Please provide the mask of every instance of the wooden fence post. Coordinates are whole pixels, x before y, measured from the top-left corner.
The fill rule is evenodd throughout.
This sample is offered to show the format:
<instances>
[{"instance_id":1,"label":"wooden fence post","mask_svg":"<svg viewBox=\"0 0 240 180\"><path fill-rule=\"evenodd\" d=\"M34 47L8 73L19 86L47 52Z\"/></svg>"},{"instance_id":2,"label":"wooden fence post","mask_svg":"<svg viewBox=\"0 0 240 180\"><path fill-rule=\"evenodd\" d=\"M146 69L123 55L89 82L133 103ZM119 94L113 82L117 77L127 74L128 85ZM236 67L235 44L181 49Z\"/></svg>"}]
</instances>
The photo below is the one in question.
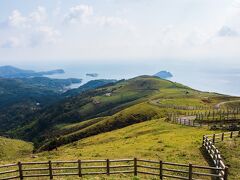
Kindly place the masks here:
<instances>
[{"instance_id":1,"label":"wooden fence post","mask_svg":"<svg viewBox=\"0 0 240 180\"><path fill-rule=\"evenodd\" d=\"M54 179L53 178L52 164L52 162L50 161L48 162L49 166L49 174L50 180Z\"/></svg>"},{"instance_id":2,"label":"wooden fence post","mask_svg":"<svg viewBox=\"0 0 240 180\"><path fill-rule=\"evenodd\" d=\"M20 180L23 180L23 174L22 167L22 163L20 162L18 162L18 166L19 176Z\"/></svg>"},{"instance_id":3,"label":"wooden fence post","mask_svg":"<svg viewBox=\"0 0 240 180\"><path fill-rule=\"evenodd\" d=\"M108 177L110 174L110 163L109 159L106 160L107 173Z\"/></svg>"},{"instance_id":4,"label":"wooden fence post","mask_svg":"<svg viewBox=\"0 0 240 180\"><path fill-rule=\"evenodd\" d=\"M160 180L163 180L163 163L164 162L160 161L160 175L159 173L160 177Z\"/></svg>"},{"instance_id":5,"label":"wooden fence post","mask_svg":"<svg viewBox=\"0 0 240 180\"><path fill-rule=\"evenodd\" d=\"M233 136L233 132L231 132L230 137L231 139Z\"/></svg>"},{"instance_id":6,"label":"wooden fence post","mask_svg":"<svg viewBox=\"0 0 240 180\"><path fill-rule=\"evenodd\" d=\"M224 138L224 133L222 133L222 138L221 138L223 142Z\"/></svg>"},{"instance_id":7,"label":"wooden fence post","mask_svg":"<svg viewBox=\"0 0 240 180\"><path fill-rule=\"evenodd\" d=\"M215 142L215 134L213 134L213 145Z\"/></svg>"},{"instance_id":8,"label":"wooden fence post","mask_svg":"<svg viewBox=\"0 0 240 180\"><path fill-rule=\"evenodd\" d=\"M134 176L137 176L137 158L134 158Z\"/></svg>"},{"instance_id":9,"label":"wooden fence post","mask_svg":"<svg viewBox=\"0 0 240 180\"><path fill-rule=\"evenodd\" d=\"M82 171L81 164L81 160L78 160L78 169L79 177L82 177Z\"/></svg>"},{"instance_id":10,"label":"wooden fence post","mask_svg":"<svg viewBox=\"0 0 240 180\"><path fill-rule=\"evenodd\" d=\"M224 180L227 180L228 178L228 167L226 166L224 170Z\"/></svg>"},{"instance_id":11,"label":"wooden fence post","mask_svg":"<svg viewBox=\"0 0 240 180\"><path fill-rule=\"evenodd\" d=\"M189 164L189 180L192 180L192 164Z\"/></svg>"},{"instance_id":12,"label":"wooden fence post","mask_svg":"<svg viewBox=\"0 0 240 180\"><path fill-rule=\"evenodd\" d=\"M202 146L204 146L205 142L205 136L203 134Z\"/></svg>"}]
</instances>

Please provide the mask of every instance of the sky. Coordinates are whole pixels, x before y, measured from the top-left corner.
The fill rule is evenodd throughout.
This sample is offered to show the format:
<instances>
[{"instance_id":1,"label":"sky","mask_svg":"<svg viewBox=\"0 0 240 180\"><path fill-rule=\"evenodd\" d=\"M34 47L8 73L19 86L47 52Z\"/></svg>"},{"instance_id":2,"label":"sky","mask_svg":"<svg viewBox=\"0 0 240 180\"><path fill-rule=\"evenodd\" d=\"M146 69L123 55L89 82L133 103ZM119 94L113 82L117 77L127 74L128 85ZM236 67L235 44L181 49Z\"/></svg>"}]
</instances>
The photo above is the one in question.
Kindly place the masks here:
<instances>
[{"instance_id":1,"label":"sky","mask_svg":"<svg viewBox=\"0 0 240 180\"><path fill-rule=\"evenodd\" d=\"M97 63L105 62L118 63L122 61L135 63L148 60L152 63L157 61L173 59L175 61L179 61L183 60L191 62L216 63L223 63L235 65L240 65L240 0L69 0L65 1L57 0L0 0L0 65L9 64L25 64L30 63L34 64L67 63L84 63L88 62Z\"/></svg>"}]
</instances>

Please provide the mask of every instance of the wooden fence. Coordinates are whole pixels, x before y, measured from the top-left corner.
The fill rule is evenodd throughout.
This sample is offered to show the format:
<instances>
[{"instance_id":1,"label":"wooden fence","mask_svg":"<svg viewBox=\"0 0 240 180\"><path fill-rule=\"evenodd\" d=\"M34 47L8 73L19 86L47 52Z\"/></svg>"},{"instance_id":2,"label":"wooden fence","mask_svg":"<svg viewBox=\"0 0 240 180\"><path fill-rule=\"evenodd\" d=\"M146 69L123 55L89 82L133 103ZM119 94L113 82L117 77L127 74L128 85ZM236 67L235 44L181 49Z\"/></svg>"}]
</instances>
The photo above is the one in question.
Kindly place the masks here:
<instances>
[{"instance_id":1,"label":"wooden fence","mask_svg":"<svg viewBox=\"0 0 240 180\"><path fill-rule=\"evenodd\" d=\"M152 100L154 101L150 101L150 103L156 105L161 108L171 109L180 110L198 111L203 111L205 110L206 112L219 111L227 112L231 113L232 112L236 113L240 113L240 108L238 107L230 108L232 107L222 107L202 105L188 106L190 105L183 105L167 104L161 104L161 102L156 100Z\"/></svg>"},{"instance_id":2,"label":"wooden fence","mask_svg":"<svg viewBox=\"0 0 240 180\"><path fill-rule=\"evenodd\" d=\"M66 161L59 161L37 162L20 162L16 164L12 164L0 166L0 180L18 179L22 180L26 178L40 177L41 178L53 179L54 177L65 176L75 176L75 178L90 175L104 175L125 174L129 174L132 176L144 175L145 176L154 176L160 178L161 180L166 178L177 179L189 180L202 179L222 179L227 180L227 167L215 167L201 166L189 164L182 164L159 161L146 160L134 158L135 159L101 160L88 160ZM221 174L219 172L225 172Z\"/></svg>"},{"instance_id":3,"label":"wooden fence","mask_svg":"<svg viewBox=\"0 0 240 180\"><path fill-rule=\"evenodd\" d=\"M218 133L220 134L204 135L203 138L203 146L214 164L216 168L225 169L218 172L219 175L224 177L227 176L228 171L228 167L225 165L221 155L220 152L215 145L216 142L220 142L222 141L231 139L235 137L240 137L240 131L231 131L233 132Z\"/></svg>"},{"instance_id":4,"label":"wooden fence","mask_svg":"<svg viewBox=\"0 0 240 180\"><path fill-rule=\"evenodd\" d=\"M210 126L229 127L229 128L231 131L230 127L232 126L236 128L239 128L240 126L240 114L238 118L235 118L237 117L231 119L228 115L229 119L218 119L210 120L206 118L207 119L202 118L205 116L201 116L200 120L199 117L199 115L185 115L173 114L169 114L167 119L174 123L179 124L190 126L196 126L194 127L203 126Z\"/></svg>"},{"instance_id":5,"label":"wooden fence","mask_svg":"<svg viewBox=\"0 0 240 180\"><path fill-rule=\"evenodd\" d=\"M158 107L163 108L169 109L182 110L194 110L192 111L201 110L213 110L215 109L208 106L184 106L169 104L157 104L155 103Z\"/></svg>"},{"instance_id":6,"label":"wooden fence","mask_svg":"<svg viewBox=\"0 0 240 180\"><path fill-rule=\"evenodd\" d=\"M215 121L219 120L217 121L228 120L239 120L240 118L240 113L239 109L233 109L229 110L221 110L213 111L197 112L195 113L196 119L197 120L210 120Z\"/></svg>"}]
</instances>

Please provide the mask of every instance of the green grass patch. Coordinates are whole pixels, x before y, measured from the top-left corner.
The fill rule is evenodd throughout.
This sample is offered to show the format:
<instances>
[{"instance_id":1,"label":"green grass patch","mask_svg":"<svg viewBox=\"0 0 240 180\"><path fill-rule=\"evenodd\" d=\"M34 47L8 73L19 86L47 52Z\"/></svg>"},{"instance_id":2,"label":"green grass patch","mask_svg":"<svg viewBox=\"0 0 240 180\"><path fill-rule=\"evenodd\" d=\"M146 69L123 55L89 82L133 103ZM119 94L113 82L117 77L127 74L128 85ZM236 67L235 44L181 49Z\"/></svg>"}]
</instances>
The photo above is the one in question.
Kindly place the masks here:
<instances>
[{"instance_id":1,"label":"green grass patch","mask_svg":"<svg viewBox=\"0 0 240 180\"><path fill-rule=\"evenodd\" d=\"M229 168L229 179L234 180L239 180L240 178L240 138L235 138L235 139L228 141L224 141L216 144L216 145L220 151L222 156L225 163Z\"/></svg>"},{"instance_id":2,"label":"green grass patch","mask_svg":"<svg viewBox=\"0 0 240 180\"><path fill-rule=\"evenodd\" d=\"M22 158L27 156L31 154L33 149L33 147L32 143L30 143L23 141L19 140L15 140L8 138L0 137L0 162L3 161L14 161L16 157L17 158Z\"/></svg>"}]
</instances>

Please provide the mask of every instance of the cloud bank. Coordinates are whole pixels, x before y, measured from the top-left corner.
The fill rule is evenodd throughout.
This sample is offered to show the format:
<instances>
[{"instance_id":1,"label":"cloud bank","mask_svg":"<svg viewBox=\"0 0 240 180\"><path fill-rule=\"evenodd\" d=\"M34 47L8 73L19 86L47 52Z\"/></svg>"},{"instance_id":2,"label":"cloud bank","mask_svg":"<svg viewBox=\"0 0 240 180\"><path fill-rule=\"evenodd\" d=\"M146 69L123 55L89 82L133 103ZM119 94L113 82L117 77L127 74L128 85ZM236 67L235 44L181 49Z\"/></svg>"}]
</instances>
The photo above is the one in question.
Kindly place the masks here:
<instances>
[{"instance_id":1,"label":"cloud bank","mask_svg":"<svg viewBox=\"0 0 240 180\"><path fill-rule=\"evenodd\" d=\"M126 1L104 0L105 4L102 5L93 0L94 3L81 3L79 4L62 1L53 5L52 9L46 4L38 5L31 9L25 10L17 7L9 12L6 12L7 16L0 23L0 53L6 58L12 59L17 58L31 58L46 59L50 58L57 59L61 58L66 59L72 59L131 58L186 58L190 59L199 58L240 58L240 53L239 49L240 41L240 1L237 0L232 3L226 1L219 3L219 7L211 8L218 1L197 0L193 3L188 1L181 3L176 0L174 8L171 3L153 0L151 2L141 1Z\"/></svg>"}]
</instances>

